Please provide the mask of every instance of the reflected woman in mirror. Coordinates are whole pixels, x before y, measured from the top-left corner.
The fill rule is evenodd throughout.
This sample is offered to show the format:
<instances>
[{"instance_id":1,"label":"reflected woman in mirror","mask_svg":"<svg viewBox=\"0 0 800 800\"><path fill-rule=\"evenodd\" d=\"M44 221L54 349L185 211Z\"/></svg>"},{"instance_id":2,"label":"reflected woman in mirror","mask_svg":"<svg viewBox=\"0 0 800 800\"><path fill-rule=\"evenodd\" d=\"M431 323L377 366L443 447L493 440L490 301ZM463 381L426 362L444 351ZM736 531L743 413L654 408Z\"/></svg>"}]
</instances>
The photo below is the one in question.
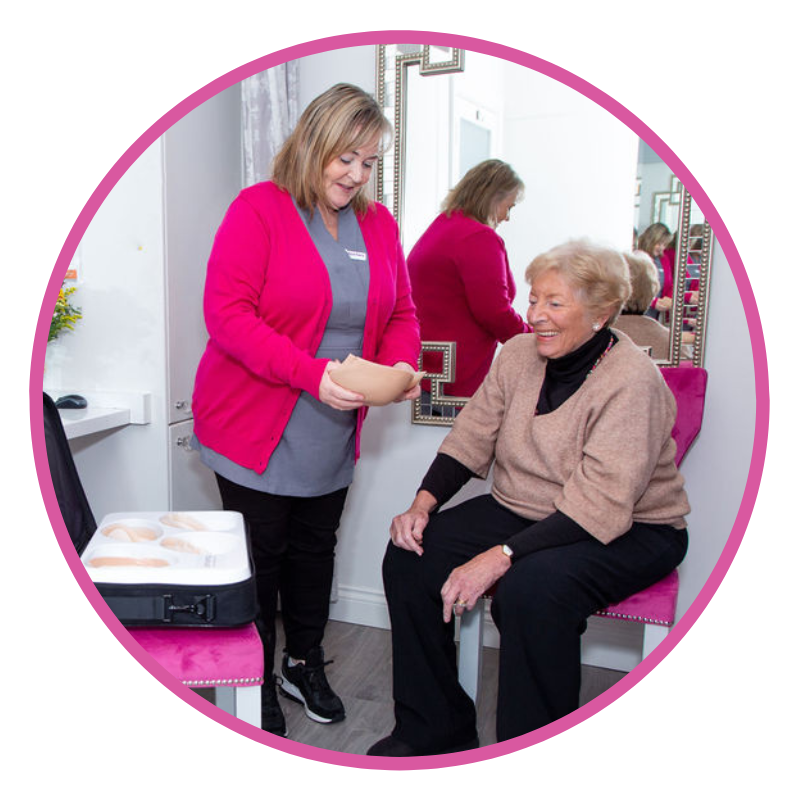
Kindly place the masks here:
<instances>
[{"instance_id":1,"label":"reflected woman in mirror","mask_svg":"<svg viewBox=\"0 0 800 800\"><path fill-rule=\"evenodd\" d=\"M363 396L336 384L328 373L349 354L414 373L420 349L419 331L397 225L388 209L370 200L365 189L392 128L374 98L356 86L337 84L311 102L273 162L272 179L245 188L230 206L215 237L206 275L204 310L209 342L197 370L193 400L195 447L216 476L224 508L242 513L247 523L254 556L259 610L257 621L264 648L266 682L262 688L262 728L279 736L288 733L275 688L304 705L306 716L320 723L338 722L346 717L343 704L327 681L322 642L328 619L337 531L359 452L360 433L366 412ZM279 594L285 642L280 679L273 675L276 639L276 613ZM420 393L416 388L401 399L411 400Z\"/></svg>"},{"instance_id":2,"label":"reflected woman in mirror","mask_svg":"<svg viewBox=\"0 0 800 800\"><path fill-rule=\"evenodd\" d=\"M443 204L441 212L419 239L408 256L408 265L423 341L456 341L456 381L445 386L445 393L451 396L470 397L487 374L498 344L529 330L524 320L512 307L516 289L503 240L495 230L501 223L510 219L511 210L521 199L524 188L522 181L507 163L492 158L470 169L448 195ZM441 371L441 355L431 353L424 356L423 367L429 371Z\"/></svg>"},{"instance_id":3,"label":"reflected woman in mirror","mask_svg":"<svg viewBox=\"0 0 800 800\"><path fill-rule=\"evenodd\" d=\"M658 319L660 315L664 315L672 309L673 299L673 280L675 251L673 242L674 238L668 227L662 223L658 222L650 225L643 231L638 240L638 249L643 251L649 255L656 266L659 282L659 291L651 306L647 311L647 315Z\"/></svg>"},{"instance_id":4,"label":"reflected woman in mirror","mask_svg":"<svg viewBox=\"0 0 800 800\"><path fill-rule=\"evenodd\" d=\"M622 253L630 270L631 294L615 324L615 329L625 332L639 347L650 347L650 357L655 360L669 360L670 332L668 328L646 314L660 289L657 269L647 252L637 250L632 253ZM682 350L682 358L690 358L689 350L684 346Z\"/></svg>"},{"instance_id":5,"label":"reflected woman in mirror","mask_svg":"<svg viewBox=\"0 0 800 800\"><path fill-rule=\"evenodd\" d=\"M574 241L536 257L526 272L531 294L527 318L534 334L517 336L502 347L485 381L462 411L425 476L410 509L393 519L382 571L392 627L395 730L370 748L369 755L407 757L477 748L475 705L458 682L453 622L496 583L491 612L500 634L497 741L512 739L553 722L578 709L581 674L580 641L590 615L654 584L672 571L684 558L688 542L685 518L690 508L675 461L676 445L671 435L677 404L657 367L625 334L610 328L630 293L628 270L619 251ZM493 465L492 492L440 510L471 477L486 479Z\"/></svg>"}]
</instances>

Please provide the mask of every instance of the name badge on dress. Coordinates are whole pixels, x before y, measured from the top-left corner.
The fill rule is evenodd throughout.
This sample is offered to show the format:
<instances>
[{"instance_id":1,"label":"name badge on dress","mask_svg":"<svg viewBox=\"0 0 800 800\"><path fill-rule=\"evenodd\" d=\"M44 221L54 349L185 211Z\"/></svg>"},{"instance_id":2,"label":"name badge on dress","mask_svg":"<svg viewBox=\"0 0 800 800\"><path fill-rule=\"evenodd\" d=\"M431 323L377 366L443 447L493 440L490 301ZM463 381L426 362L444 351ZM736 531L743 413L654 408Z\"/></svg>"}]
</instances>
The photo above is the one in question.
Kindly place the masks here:
<instances>
[{"instance_id":1,"label":"name badge on dress","mask_svg":"<svg viewBox=\"0 0 800 800\"><path fill-rule=\"evenodd\" d=\"M346 251L351 260L362 261L366 261L367 256L366 252L352 250L345 248Z\"/></svg>"}]
</instances>

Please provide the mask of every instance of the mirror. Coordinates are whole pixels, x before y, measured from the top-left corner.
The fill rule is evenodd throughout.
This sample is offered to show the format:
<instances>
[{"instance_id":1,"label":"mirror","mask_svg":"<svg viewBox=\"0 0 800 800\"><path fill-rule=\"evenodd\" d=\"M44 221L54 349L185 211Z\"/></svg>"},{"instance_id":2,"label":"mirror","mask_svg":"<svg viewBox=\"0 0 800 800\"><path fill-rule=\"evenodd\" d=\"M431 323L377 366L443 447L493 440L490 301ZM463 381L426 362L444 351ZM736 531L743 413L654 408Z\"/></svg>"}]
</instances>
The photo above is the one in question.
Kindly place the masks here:
<instances>
[{"instance_id":1,"label":"mirror","mask_svg":"<svg viewBox=\"0 0 800 800\"><path fill-rule=\"evenodd\" d=\"M698 366L703 361L713 234L689 194L666 166L629 128L600 106L567 86L525 67L476 52L421 45L379 45L377 49L377 96L394 128L394 148L378 165L375 196L391 209L399 223L406 256L439 212L443 200L468 167L488 156L509 162L525 184L524 199L497 232L503 238L516 289L513 307L524 318L527 302L526 268L535 255L569 239L586 237L628 252L632 248L631 210L637 232L642 233L642 220L662 221L676 235L671 312L661 317L669 331L669 350L660 363L676 364L688 358ZM423 342L423 351L435 354L436 371L430 374L430 394L413 403L412 422L448 426L467 398L447 397L447 386L458 374L458 350L453 341Z\"/></svg>"},{"instance_id":2,"label":"mirror","mask_svg":"<svg viewBox=\"0 0 800 800\"><path fill-rule=\"evenodd\" d=\"M658 363L675 365L689 359L695 366L702 366L705 340L705 318L711 265L710 260L713 243L713 233L702 212L669 167L644 141L640 141L634 204L634 247L647 252L657 266L661 287L660 294L670 297L670 307L662 309L653 307L645 313L669 330L668 348L655 346L653 356ZM617 326L641 344L650 344L646 340L639 341L633 332L636 327L625 325L632 320L624 313Z\"/></svg>"}]
</instances>

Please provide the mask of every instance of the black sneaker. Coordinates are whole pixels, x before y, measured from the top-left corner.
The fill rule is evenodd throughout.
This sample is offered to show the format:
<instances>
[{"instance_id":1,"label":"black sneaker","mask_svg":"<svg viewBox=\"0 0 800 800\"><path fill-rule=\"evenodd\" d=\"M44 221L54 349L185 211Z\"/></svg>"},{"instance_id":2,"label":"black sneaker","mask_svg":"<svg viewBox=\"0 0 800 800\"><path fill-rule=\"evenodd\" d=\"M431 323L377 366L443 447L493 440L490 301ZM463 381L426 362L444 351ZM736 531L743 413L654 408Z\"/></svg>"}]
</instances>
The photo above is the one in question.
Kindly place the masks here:
<instances>
[{"instance_id":1,"label":"black sneaker","mask_svg":"<svg viewBox=\"0 0 800 800\"><path fill-rule=\"evenodd\" d=\"M325 662L322 647L315 647L310 650L305 658L305 663L289 666L287 652L283 655L281 693L286 697L304 705L306 715L316 722L329 723L342 721L345 717L345 711L341 700L332 690L325 675L324 667L331 662Z\"/></svg>"},{"instance_id":2,"label":"black sneaker","mask_svg":"<svg viewBox=\"0 0 800 800\"><path fill-rule=\"evenodd\" d=\"M266 731L278 736L286 737L287 733L286 722L277 698L276 684L282 680L273 674L266 679L261 690L261 728Z\"/></svg>"}]
</instances>

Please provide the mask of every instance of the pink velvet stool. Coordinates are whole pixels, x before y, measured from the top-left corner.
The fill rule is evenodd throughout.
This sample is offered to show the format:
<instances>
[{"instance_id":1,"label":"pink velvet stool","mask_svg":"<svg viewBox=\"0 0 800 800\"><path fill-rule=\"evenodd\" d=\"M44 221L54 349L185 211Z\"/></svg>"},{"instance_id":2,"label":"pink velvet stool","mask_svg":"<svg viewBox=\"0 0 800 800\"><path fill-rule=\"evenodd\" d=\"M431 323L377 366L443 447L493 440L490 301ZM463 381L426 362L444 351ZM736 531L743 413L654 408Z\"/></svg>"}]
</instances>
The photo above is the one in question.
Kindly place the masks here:
<instances>
[{"instance_id":1,"label":"pink velvet stool","mask_svg":"<svg viewBox=\"0 0 800 800\"><path fill-rule=\"evenodd\" d=\"M264 681L263 647L255 623L237 628L127 628L136 642L163 667L185 685L194 688L206 687L215 689L215 704L221 709L242 720L258 727L261 723L261 686Z\"/></svg>"},{"instance_id":2,"label":"pink velvet stool","mask_svg":"<svg viewBox=\"0 0 800 800\"><path fill-rule=\"evenodd\" d=\"M642 648L642 659L646 658L666 637L675 621L679 582L678 570L674 570L665 578L648 588L612 606L596 612L595 616L613 618L642 624L644 628ZM677 415L672 435L676 443L676 465L680 464L701 428L708 374L703 368L687 365L676 367L662 367L661 372L677 402ZM474 701L479 692L482 663L483 635L486 605L494 594L494 585L478 602L472 611L461 616L459 627L459 649L458 662L459 682Z\"/></svg>"}]
</instances>

